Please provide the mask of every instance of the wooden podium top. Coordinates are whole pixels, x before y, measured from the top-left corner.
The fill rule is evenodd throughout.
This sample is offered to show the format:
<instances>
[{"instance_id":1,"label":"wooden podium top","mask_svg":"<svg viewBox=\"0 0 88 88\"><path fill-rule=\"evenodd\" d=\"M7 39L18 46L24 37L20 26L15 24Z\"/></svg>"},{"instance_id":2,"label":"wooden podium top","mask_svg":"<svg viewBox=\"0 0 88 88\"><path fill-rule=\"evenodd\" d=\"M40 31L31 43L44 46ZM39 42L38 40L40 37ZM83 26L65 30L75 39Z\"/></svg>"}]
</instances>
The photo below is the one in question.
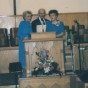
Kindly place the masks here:
<instances>
[{"instance_id":1,"label":"wooden podium top","mask_svg":"<svg viewBox=\"0 0 88 88\"><path fill-rule=\"evenodd\" d=\"M23 40L23 42L37 42L50 41L61 41L65 40L64 36L63 38L56 38L56 36L55 32L44 32L42 33L31 33L31 40Z\"/></svg>"},{"instance_id":2,"label":"wooden podium top","mask_svg":"<svg viewBox=\"0 0 88 88\"><path fill-rule=\"evenodd\" d=\"M43 39L45 38L41 39L35 39L27 40L23 40L23 42L38 42L43 41L41 42L46 41L62 41L66 39L65 37L61 38L56 38L50 39L52 38Z\"/></svg>"},{"instance_id":3,"label":"wooden podium top","mask_svg":"<svg viewBox=\"0 0 88 88\"><path fill-rule=\"evenodd\" d=\"M43 39L52 38L50 39L55 38L56 38L56 33L54 32L44 32L40 33L31 33L31 39Z\"/></svg>"}]
</instances>

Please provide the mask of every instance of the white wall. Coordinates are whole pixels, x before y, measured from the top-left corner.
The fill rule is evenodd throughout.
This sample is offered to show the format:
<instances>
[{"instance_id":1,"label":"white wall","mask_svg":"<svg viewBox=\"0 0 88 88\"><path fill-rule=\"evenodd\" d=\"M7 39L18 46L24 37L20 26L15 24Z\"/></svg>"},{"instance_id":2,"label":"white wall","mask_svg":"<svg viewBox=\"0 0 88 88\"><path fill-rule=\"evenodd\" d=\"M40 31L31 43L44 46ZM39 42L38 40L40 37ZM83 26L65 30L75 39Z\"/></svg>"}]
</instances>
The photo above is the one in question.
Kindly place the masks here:
<instances>
[{"instance_id":1,"label":"white wall","mask_svg":"<svg viewBox=\"0 0 88 88\"><path fill-rule=\"evenodd\" d=\"M26 10L30 10L34 13L32 14L36 14L39 8L45 8L47 13L49 13L47 12L51 9L56 9L60 12L58 13L66 13L81 12L88 12L88 0L16 0L17 4L17 15L23 14L21 13ZM13 15L13 0L0 0L0 15Z\"/></svg>"},{"instance_id":2,"label":"white wall","mask_svg":"<svg viewBox=\"0 0 88 88\"><path fill-rule=\"evenodd\" d=\"M0 15L13 15L13 0L0 0Z\"/></svg>"}]
</instances>

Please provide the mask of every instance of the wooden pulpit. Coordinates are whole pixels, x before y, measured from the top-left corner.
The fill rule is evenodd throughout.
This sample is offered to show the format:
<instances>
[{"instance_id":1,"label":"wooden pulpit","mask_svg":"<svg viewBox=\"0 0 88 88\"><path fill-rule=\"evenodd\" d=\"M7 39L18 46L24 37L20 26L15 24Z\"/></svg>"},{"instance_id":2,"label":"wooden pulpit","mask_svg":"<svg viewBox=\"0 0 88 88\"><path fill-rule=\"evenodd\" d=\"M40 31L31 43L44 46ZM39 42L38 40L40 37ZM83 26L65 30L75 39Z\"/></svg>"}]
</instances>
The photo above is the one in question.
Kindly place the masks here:
<instances>
[{"instance_id":1,"label":"wooden pulpit","mask_svg":"<svg viewBox=\"0 0 88 88\"><path fill-rule=\"evenodd\" d=\"M45 32L43 33L32 33L31 36L31 40L24 40L25 46L26 61L26 71L27 77L30 76L31 76L32 69L34 68L35 64L36 61L37 63L38 57L35 53L40 51L40 50L42 47L50 51L49 52L50 55L53 59L55 61L59 64L61 71L64 72L64 63L63 48L63 40L65 40L65 38L56 38L55 33L53 32Z\"/></svg>"}]
</instances>

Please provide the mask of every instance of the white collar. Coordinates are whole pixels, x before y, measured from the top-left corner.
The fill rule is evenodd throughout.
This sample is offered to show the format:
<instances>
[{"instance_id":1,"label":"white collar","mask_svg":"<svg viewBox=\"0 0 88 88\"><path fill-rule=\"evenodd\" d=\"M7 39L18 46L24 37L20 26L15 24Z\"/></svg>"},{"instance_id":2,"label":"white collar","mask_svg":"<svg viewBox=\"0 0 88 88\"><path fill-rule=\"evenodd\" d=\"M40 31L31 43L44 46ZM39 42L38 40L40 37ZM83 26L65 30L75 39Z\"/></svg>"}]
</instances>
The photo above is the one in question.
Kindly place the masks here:
<instances>
[{"instance_id":1,"label":"white collar","mask_svg":"<svg viewBox=\"0 0 88 88\"><path fill-rule=\"evenodd\" d=\"M39 18L39 19L42 25L43 25L43 23L40 17ZM46 22L44 18L43 19L43 20L45 23L46 26Z\"/></svg>"}]
</instances>

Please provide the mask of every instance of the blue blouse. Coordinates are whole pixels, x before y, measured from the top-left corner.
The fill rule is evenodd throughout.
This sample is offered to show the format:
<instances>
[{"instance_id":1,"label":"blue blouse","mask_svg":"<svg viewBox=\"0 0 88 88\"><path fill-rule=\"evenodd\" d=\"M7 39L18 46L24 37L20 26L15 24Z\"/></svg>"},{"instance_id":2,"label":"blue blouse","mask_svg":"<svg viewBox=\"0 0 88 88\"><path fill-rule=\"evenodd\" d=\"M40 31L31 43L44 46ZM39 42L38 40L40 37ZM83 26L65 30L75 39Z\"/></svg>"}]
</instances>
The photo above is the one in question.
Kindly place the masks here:
<instances>
[{"instance_id":1,"label":"blue blouse","mask_svg":"<svg viewBox=\"0 0 88 88\"><path fill-rule=\"evenodd\" d=\"M26 37L30 38L30 34L32 31L31 25L28 21L24 20L25 21L21 21L19 25L18 32L18 36L20 40L19 43L19 62L21 62L22 66L22 68L26 68L26 64L25 55L25 49L23 39Z\"/></svg>"},{"instance_id":2,"label":"blue blouse","mask_svg":"<svg viewBox=\"0 0 88 88\"><path fill-rule=\"evenodd\" d=\"M63 22L59 21L59 24L58 25L52 24L52 21L48 21L46 24L46 32L56 32L56 36L57 35L63 32L64 32L64 26Z\"/></svg>"},{"instance_id":3,"label":"blue blouse","mask_svg":"<svg viewBox=\"0 0 88 88\"><path fill-rule=\"evenodd\" d=\"M29 37L31 36L29 36L32 31L31 25L28 21L24 20L25 21L21 21L19 25L18 33L18 37L22 40L26 37L30 38Z\"/></svg>"}]
</instances>

